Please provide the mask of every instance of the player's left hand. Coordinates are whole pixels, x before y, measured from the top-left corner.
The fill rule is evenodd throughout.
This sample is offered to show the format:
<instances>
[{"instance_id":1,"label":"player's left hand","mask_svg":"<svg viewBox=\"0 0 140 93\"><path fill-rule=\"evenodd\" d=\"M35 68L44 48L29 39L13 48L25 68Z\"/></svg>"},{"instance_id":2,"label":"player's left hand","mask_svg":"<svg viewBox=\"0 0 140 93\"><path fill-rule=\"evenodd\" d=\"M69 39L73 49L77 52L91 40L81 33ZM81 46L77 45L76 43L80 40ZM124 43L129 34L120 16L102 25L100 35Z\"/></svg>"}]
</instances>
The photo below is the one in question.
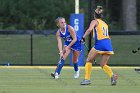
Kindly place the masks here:
<instances>
[{"instance_id":1,"label":"player's left hand","mask_svg":"<svg viewBox=\"0 0 140 93\"><path fill-rule=\"evenodd\" d=\"M64 56L63 52L58 53L60 54L60 58L63 57L64 57Z\"/></svg>"}]
</instances>

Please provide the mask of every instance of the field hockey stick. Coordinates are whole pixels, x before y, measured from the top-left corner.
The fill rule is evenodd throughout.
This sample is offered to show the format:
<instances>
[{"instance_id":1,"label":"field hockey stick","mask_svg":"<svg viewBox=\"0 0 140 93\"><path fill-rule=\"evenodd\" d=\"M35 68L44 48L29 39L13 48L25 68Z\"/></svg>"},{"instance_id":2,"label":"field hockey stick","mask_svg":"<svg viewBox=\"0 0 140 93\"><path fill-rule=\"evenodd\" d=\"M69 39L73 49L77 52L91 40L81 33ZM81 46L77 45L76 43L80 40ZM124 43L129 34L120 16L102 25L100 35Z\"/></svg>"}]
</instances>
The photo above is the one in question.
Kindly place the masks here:
<instances>
[{"instance_id":1,"label":"field hockey stick","mask_svg":"<svg viewBox=\"0 0 140 93\"><path fill-rule=\"evenodd\" d=\"M90 50L85 42L84 45L88 52L89 50L90 52Z\"/></svg>"},{"instance_id":2,"label":"field hockey stick","mask_svg":"<svg viewBox=\"0 0 140 93\"><path fill-rule=\"evenodd\" d=\"M132 50L132 53L137 53L140 49L140 47L135 50Z\"/></svg>"}]
</instances>

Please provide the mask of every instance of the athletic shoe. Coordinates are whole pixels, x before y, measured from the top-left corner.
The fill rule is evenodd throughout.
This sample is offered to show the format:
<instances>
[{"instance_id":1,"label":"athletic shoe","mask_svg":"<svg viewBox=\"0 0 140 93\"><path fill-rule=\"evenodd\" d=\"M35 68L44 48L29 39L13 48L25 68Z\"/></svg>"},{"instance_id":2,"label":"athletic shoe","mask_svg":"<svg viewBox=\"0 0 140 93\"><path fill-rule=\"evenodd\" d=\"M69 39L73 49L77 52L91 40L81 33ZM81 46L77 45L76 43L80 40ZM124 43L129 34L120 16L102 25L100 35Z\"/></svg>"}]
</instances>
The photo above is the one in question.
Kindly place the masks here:
<instances>
[{"instance_id":1,"label":"athletic shoe","mask_svg":"<svg viewBox=\"0 0 140 93\"><path fill-rule=\"evenodd\" d=\"M118 77L118 75L114 74L113 74L111 78L111 85L116 85Z\"/></svg>"},{"instance_id":2,"label":"athletic shoe","mask_svg":"<svg viewBox=\"0 0 140 93\"><path fill-rule=\"evenodd\" d=\"M91 81L89 80L84 79L80 84L81 85L87 85L91 84Z\"/></svg>"},{"instance_id":3,"label":"athletic shoe","mask_svg":"<svg viewBox=\"0 0 140 93\"><path fill-rule=\"evenodd\" d=\"M58 73L51 73L51 75L54 79L58 79L59 77Z\"/></svg>"},{"instance_id":4,"label":"athletic shoe","mask_svg":"<svg viewBox=\"0 0 140 93\"><path fill-rule=\"evenodd\" d=\"M74 78L79 78L79 75L80 69L77 71L75 71Z\"/></svg>"}]
</instances>

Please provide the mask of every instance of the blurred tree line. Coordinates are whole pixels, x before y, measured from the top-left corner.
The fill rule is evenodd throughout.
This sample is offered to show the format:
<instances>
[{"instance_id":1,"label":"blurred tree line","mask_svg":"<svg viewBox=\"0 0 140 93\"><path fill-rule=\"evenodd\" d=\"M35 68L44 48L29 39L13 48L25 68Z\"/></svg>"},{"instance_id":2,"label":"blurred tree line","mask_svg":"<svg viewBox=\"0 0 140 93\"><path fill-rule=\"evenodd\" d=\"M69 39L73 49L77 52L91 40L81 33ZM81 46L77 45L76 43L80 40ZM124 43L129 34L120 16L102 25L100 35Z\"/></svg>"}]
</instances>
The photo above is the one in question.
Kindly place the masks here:
<instances>
[{"instance_id":1,"label":"blurred tree line","mask_svg":"<svg viewBox=\"0 0 140 93\"><path fill-rule=\"evenodd\" d=\"M0 29L17 30L21 29L26 30L26 29L31 30L38 30L51 29L55 29L57 28L54 22L54 21L58 16L62 16L66 18L66 19L69 24L70 14L75 12L75 0L0 0ZM124 29L123 18L124 18L122 13L123 7L123 0L93 0L94 5L92 8L94 9L91 11L95 11L94 10L97 5L101 5L104 7L105 11L104 19L109 25L111 30L122 30ZM89 24L88 17L88 1L90 0L79 0L80 2L80 13L84 13L85 15L85 27L86 29ZM140 19L140 13L138 12L137 13L137 24L139 24L140 22L138 19ZM139 5L140 7L140 0L137 0L137 8ZM138 11L140 10L138 7L137 10ZM132 1L134 0L130 0Z\"/></svg>"},{"instance_id":2,"label":"blurred tree line","mask_svg":"<svg viewBox=\"0 0 140 93\"><path fill-rule=\"evenodd\" d=\"M0 29L30 29L39 30L50 29L54 29L56 27L54 21L58 16L63 16L67 19L69 19L70 13L74 12L74 1L72 0L0 0Z\"/></svg>"}]
</instances>

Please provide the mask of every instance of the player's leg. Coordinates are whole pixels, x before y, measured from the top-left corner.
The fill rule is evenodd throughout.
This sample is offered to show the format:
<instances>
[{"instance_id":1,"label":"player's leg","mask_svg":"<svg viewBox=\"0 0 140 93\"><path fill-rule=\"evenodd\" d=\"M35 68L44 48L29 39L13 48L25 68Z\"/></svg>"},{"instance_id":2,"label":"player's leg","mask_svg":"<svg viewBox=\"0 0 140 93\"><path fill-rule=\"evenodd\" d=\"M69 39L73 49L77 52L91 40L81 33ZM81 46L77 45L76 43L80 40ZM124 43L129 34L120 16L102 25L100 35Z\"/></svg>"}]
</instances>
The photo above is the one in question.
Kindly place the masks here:
<instances>
[{"instance_id":1,"label":"player's leg","mask_svg":"<svg viewBox=\"0 0 140 93\"><path fill-rule=\"evenodd\" d=\"M63 50L64 54L64 57L62 59L61 57L56 68L55 72L50 74L52 75L51 76L55 78L56 79L58 79L63 66L64 66L65 60L70 53L70 50L66 51L65 50L65 46L64 48L64 52Z\"/></svg>"},{"instance_id":2,"label":"player's leg","mask_svg":"<svg viewBox=\"0 0 140 93\"><path fill-rule=\"evenodd\" d=\"M112 85L116 85L117 81L116 82L117 78L117 75L112 73L114 72L112 70L107 64L110 57L110 55L109 54L105 54L102 56L102 60L100 64L100 65L104 71L106 74L107 72L107 74L111 79L111 83Z\"/></svg>"},{"instance_id":3,"label":"player's leg","mask_svg":"<svg viewBox=\"0 0 140 93\"><path fill-rule=\"evenodd\" d=\"M105 55L102 55L102 59L100 65L103 69L108 75L110 78L113 74L113 73L111 69L107 64L110 57L111 56L107 54L103 54Z\"/></svg>"},{"instance_id":4,"label":"player's leg","mask_svg":"<svg viewBox=\"0 0 140 93\"><path fill-rule=\"evenodd\" d=\"M94 60L97 55L97 52L93 47L90 51L86 60L85 69L85 78L81 83L81 85L87 85L91 83L90 80L90 78L92 70L92 64L93 58Z\"/></svg>"},{"instance_id":5,"label":"player's leg","mask_svg":"<svg viewBox=\"0 0 140 93\"><path fill-rule=\"evenodd\" d=\"M74 73L74 78L78 78L79 76L80 68L79 70L78 63L78 58L80 54L80 51L76 51L72 50L72 56L73 54L72 59L72 60L74 68L75 74Z\"/></svg>"}]
</instances>

